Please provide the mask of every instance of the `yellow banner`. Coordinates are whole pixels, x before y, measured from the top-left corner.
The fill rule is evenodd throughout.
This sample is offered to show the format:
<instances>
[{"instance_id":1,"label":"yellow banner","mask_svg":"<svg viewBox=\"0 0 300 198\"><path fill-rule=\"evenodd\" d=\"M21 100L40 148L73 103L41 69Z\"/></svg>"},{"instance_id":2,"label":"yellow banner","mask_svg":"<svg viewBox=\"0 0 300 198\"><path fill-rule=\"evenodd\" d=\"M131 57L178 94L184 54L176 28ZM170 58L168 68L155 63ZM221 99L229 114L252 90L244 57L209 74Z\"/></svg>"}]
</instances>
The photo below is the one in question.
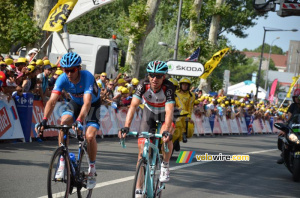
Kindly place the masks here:
<instances>
[{"instance_id":1,"label":"yellow banner","mask_svg":"<svg viewBox=\"0 0 300 198\"><path fill-rule=\"evenodd\" d=\"M290 98L291 91L292 91L294 86L298 80L300 76L296 76L292 78L293 80L293 82L292 82L286 97L289 98Z\"/></svg>"},{"instance_id":2,"label":"yellow banner","mask_svg":"<svg viewBox=\"0 0 300 198\"><path fill-rule=\"evenodd\" d=\"M77 0L59 0L57 4L54 6L50 12L48 17L43 27L43 30L48 31L53 31L57 32L60 31L68 18L72 10L77 2Z\"/></svg>"},{"instance_id":3,"label":"yellow banner","mask_svg":"<svg viewBox=\"0 0 300 198\"><path fill-rule=\"evenodd\" d=\"M200 76L200 78L206 79L217 66L218 64L227 52L229 49L230 48L226 48L224 49L223 49L215 53L212 58L208 61L206 63L204 67L205 67L205 71L204 71L203 75Z\"/></svg>"}]
</instances>

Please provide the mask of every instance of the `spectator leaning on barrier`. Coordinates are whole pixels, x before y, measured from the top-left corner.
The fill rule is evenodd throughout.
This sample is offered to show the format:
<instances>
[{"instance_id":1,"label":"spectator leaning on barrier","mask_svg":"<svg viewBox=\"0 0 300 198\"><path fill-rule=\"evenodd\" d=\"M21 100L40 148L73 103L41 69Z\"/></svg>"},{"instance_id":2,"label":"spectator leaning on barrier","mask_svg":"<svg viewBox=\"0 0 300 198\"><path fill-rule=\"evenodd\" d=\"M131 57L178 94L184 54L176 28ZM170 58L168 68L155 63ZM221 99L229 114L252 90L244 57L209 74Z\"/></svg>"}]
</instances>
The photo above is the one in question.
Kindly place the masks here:
<instances>
[{"instance_id":1,"label":"spectator leaning on barrier","mask_svg":"<svg viewBox=\"0 0 300 198\"><path fill-rule=\"evenodd\" d=\"M16 73L19 75L24 72L23 68L27 66L27 62L26 58L20 57L15 64L16 68Z\"/></svg>"},{"instance_id":2,"label":"spectator leaning on barrier","mask_svg":"<svg viewBox=\"0 0 300 198\"><path fill-rule=\"evenodd\" d=\"M15 77L15 71L11 65L10 65L8 66L7 67L7 76L6 74L7 79L6 80L7 86L11 87L15 87L17 86L15 80L16 75Z\"/></svg>"},{"instance_id":3,"label":"spectator leaning on barrier","mask_svg":"<svg viewBox=\"0 0 300 198\"><path fill-rule=\"evenodd\" d=\"M49 64L44 66L44 72L38 75L37 78L38 79L40 84L41 84L40 95L42 100L45 105L46 102L47 90L49 85L48 84L48 77L50 76L52 69L51 65Z\"/></svg>"},{"instance_id":4,"label":"spectator leaning on barrier","mask_svg":"<svg viewBox=\"0 0 300 198\"><path fill-rule=\"evenodd\" d=\"M61 69L57 69L52 77L50 78L49 83L49 90L52 90L57 79L63 72Z\"/></svg>"},{"instance_id":5,"label":"spectator leaning on barrier","mask_svg":"<svg viewBox=\"0 0 300 198\"><path fill-rule=\"evenodd\" d=\"M139 82L140 81L136 78L134 78L130 81L132 82L128 85L129 90L129 94L131 95L135 93L135 90Z\"/></svg>"},{"instance_id":6,"label":"spectator leaning on barrier","mask_svg":"<svg viewBox=\"0 0 300 198\"><path fill-rule=\"evenodd\" d=\"M104 72L103 71L100 75L100 79L96 80L98 81L96 82L101 84L101 88L105 89L106 88L107 74Z\"/></svg>"}]
</instances>

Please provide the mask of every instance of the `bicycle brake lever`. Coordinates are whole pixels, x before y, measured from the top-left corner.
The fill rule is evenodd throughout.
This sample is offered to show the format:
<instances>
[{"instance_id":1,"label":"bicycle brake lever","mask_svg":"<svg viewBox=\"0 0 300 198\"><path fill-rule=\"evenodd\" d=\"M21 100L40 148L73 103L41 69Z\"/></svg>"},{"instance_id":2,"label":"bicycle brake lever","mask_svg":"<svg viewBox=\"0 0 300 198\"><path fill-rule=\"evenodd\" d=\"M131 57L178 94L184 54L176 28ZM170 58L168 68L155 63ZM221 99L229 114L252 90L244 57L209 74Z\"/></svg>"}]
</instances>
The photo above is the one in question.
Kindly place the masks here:
<instances>
[{"instance_id":1,"label":"bicycle brake lever","mask_svg":"<svg viewBox=\"0 0 300 198\"><path fill-rule=\"evenodd\" d=\"M125 141L125 139L123 138L121 138L120 141L121 146L124 148L126 148Z\"/></svg>"}]
</instances>

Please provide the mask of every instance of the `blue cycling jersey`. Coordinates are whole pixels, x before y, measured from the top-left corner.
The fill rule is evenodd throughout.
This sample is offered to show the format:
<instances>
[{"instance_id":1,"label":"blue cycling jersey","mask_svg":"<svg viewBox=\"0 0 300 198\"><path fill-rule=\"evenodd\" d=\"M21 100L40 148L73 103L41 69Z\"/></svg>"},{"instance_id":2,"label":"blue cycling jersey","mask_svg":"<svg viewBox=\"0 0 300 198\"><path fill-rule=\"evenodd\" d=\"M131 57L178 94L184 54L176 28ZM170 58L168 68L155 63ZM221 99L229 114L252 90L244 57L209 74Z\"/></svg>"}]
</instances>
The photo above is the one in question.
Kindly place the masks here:
<instances>
[{"instance_id":1,"label":"blue cycling jersey","mask_svg":"<svg viewBox=\"0 0 300 198\"><path fill-rule=\"evenodd\" d=\"M58 78L55 83L52 93L61 94L61 93L63 89L67 92L68 92L71 98L75 102L80 105L83 105L83 95L86 94L92 94L92 103L100 99L100 90L97 84L93 75L88 71L84 70L85 71L80 71L80 81L76 84L72 84L74 83L70 82L66 74L67 73L64 73L58 77Z\"/></svg>"}]
</instances>

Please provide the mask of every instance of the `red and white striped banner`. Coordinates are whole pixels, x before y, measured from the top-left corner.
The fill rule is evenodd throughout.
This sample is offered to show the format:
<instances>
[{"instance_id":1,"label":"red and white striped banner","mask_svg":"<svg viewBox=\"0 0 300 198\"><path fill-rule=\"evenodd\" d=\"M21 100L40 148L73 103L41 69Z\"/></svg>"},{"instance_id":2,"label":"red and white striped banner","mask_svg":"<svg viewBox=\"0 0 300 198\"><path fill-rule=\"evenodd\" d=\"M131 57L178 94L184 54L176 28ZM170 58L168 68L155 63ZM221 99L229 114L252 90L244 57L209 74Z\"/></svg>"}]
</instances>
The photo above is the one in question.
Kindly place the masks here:
<instances>
[{"instance_id":1,"label":"red and white striped banner","mask_svg":"<svg viewBox=\"0 0 300 198\"><path fill-rule=\"evenodd\" d=\"M293 9L300 10L300 4L288 3L283 3L282 8L285 9Z\"/></svg>"}]
</instances>

